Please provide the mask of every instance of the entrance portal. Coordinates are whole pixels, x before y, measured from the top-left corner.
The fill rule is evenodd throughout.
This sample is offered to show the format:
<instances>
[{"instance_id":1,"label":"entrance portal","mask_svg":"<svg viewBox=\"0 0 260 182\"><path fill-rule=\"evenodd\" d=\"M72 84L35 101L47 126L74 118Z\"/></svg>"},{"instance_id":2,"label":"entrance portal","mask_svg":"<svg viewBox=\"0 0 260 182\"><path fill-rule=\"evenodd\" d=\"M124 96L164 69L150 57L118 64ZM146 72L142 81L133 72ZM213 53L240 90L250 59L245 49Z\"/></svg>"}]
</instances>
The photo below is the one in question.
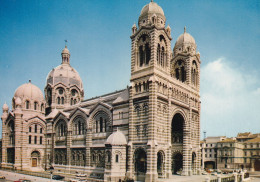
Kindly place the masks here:
<instances>
[{"instance_id":1,"label":"entrance portal","mask_svg":"<svg viewBox=\"0 0 260 182\"><path fill-rule=\"evenodd\" d=\"M174 174L178 174L176 173L182 170L183 162L183 157L181 153L178 153L174 155L172 161L172 173Z\"/></svg>"},{"instance_id":2,"label":"entrance portal","mask_svg":"<svg viewBox=\"0 0 260 182\"><path fill-rule=\"evenodd\" d=\"M138 149L135 153L135 171L141 173L146 173L147 162L147 158L146 153L143 149Z\"/></svg>"},{"instance_id":3,"label":"entrance portal","mask_svg":"<svg viewBox=\"0 0 260 182\"><path fill-rule=\"evenodd\" d=\"M37 151L33 151L31 154L32 167L38 167L38 164L40 160L40 153Z\"/></svg>"}]
</instances>

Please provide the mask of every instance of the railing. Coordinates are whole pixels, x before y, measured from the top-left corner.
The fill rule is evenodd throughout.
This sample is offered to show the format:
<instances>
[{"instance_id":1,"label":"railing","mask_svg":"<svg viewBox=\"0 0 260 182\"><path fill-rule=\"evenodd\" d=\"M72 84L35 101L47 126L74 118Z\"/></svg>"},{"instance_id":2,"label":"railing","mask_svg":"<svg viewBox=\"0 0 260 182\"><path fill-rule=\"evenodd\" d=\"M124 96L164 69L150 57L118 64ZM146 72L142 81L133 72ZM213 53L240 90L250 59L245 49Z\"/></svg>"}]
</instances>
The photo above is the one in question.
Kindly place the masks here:
<instances>
[{"instance_id":1,"label":"railing","mask_svg":"<svg viewBox=\"0 0 260 182\"><path fill-rule=\"evenodd\" d=\"M227 177L221 178L221 182L234 182L235 180L235 176L230 176L232 177Z\"/></svg>"}]
</instances>

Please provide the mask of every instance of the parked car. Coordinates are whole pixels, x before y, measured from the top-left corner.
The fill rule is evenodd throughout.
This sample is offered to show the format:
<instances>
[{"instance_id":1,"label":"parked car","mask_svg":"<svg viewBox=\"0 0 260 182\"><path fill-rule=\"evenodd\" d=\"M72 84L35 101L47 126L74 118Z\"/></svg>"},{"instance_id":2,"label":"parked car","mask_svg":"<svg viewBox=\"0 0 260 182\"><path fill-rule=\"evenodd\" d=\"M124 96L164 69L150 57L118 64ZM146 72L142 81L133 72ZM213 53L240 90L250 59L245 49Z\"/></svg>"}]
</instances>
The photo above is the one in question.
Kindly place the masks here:
<instances>
[{"instance_id":1,"label":"parked car","mask_svg":"<svg viewBox=\"0 0 260 182\"><path fill-rule=\"evenodd\" d=\"M64 176L58 175L54 175L53 174L52 179L57 180L61 180L65 178Z\"/></svg>"},{"instance_id":2,"label":"parked car","mask_svg":"<svg viewBox=\"0 0 260 182\"><path fill-rule=\"evenodd\" d=\"M87 182L87 180L83 179L70 179L70 182Z\"/></svg>"},{"instance_id":3,"label":"parked car","mask_svg":"<svg viewBox=\"0 0 260 182\"><path fill-rule=\"evenodd\" d=\"M76 174L76 177L87 177L87 175L85 174L80 173Z\"/></svg>"},{"instance_id":4,"label":"parked car","mask_svg":"<svg viewBox=\"0 0 260 182\"><path fill-rule=\"evenodd\" d=\"M1 175L0 174L0 179L5 179L5 176Z\"/></svg>"}]
</instances>

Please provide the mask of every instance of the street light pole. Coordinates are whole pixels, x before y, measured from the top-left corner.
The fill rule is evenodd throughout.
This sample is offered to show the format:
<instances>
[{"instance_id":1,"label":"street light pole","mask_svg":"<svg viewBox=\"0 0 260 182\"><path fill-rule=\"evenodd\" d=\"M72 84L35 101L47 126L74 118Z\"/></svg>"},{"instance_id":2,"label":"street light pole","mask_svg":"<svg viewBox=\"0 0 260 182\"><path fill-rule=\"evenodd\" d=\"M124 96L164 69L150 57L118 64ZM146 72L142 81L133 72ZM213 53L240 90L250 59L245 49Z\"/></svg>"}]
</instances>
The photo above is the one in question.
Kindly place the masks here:
<instances>
[{"instance_id":1,"label":"street light pole","mask_svg":"<svg viewBox=\"0 0 260 182\"><path fill-rule=\"evenodd\" d=\"M54 169L53 165L52 167L51 165L49 169L50 171L50 182L52 182L52 176Z\"/></svg>"}]
</instances>

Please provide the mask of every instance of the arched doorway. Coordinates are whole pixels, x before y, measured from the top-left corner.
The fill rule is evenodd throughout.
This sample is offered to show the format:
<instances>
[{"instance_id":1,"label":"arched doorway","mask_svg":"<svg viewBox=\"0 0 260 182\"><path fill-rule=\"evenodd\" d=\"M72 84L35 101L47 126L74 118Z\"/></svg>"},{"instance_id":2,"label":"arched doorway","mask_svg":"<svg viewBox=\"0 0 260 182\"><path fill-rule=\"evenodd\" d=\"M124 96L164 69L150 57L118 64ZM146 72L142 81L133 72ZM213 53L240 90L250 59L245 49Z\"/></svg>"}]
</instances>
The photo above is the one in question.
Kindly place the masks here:
<instances>
[{"instance_id":1,"label":"arched doorway","mask_svg":"<svg viewBox=\"0 0 260 182\"><path fill-rule=\"evenodd\" d=\"M172 120L171 131L171 140L172 144L182 144L183 142L183 132L184 124L184 120L183 116L179 113L178 113L176 114L175 114Z\"/></svg>"},{"instance_id":2,"label":"arched doorway","mask_svg":"<svg viewBox=\"0 0 260 182\"><path fill-rule=\"evenodd\" d=\"M158 177L163 177L164 173L164 156L162 151L159 151L157 154L157 169Z\"/></svg>"},{"instance_id":3,"label":"arched doorway","mask_svg":"<svg viewBox=\"0 0 260 182\"><path fill-rule=\"evenodd\" d=\"M183 157L181 153L177 153L173 155L172 160L172 173L174 174L178 174L177 172L181 171L182 170L183 162Z\"/></svg>"},{"instance_id":4,"label":"arched doorway","mask_svg":"<svg viewBox=\"0 0 260 182\"><path fill-rule=\"evenodd\" d=\"M146 173L147 165L147 157L146 152L142 149L137 149L135 153L135 172L140 173Z\"/></svg>"},{"instance_id":5,"label":"arched doorway","mask_svg":"<svg viewBox=\"0 0 260 182\"><path fill-rule=\"evenodd\" d=\"M260 159L256 159L254 163L254 167L255 171L260 171Z\"/></svg>"},{"instance_id":6,"label":"arched doorway","mask_svg":"<svg viewBox=\"0 0 260 182\"><path fill-rule=\"evenodd\" d=\"M192 154L192 168L193 174L195 172L196 166L196 154L194 151Z\"/></svg>"},{"instance_id":7,"label":"arched doorway","mask_svg":"<svg viewBox=\"0 0 260 182\"><path fill-rule=\"evenodd\" d=\"M39 167L40 161L40 153L37 151L33 151L31 154L31 166L34 167Z\"/></svg>"}]
</instances>

